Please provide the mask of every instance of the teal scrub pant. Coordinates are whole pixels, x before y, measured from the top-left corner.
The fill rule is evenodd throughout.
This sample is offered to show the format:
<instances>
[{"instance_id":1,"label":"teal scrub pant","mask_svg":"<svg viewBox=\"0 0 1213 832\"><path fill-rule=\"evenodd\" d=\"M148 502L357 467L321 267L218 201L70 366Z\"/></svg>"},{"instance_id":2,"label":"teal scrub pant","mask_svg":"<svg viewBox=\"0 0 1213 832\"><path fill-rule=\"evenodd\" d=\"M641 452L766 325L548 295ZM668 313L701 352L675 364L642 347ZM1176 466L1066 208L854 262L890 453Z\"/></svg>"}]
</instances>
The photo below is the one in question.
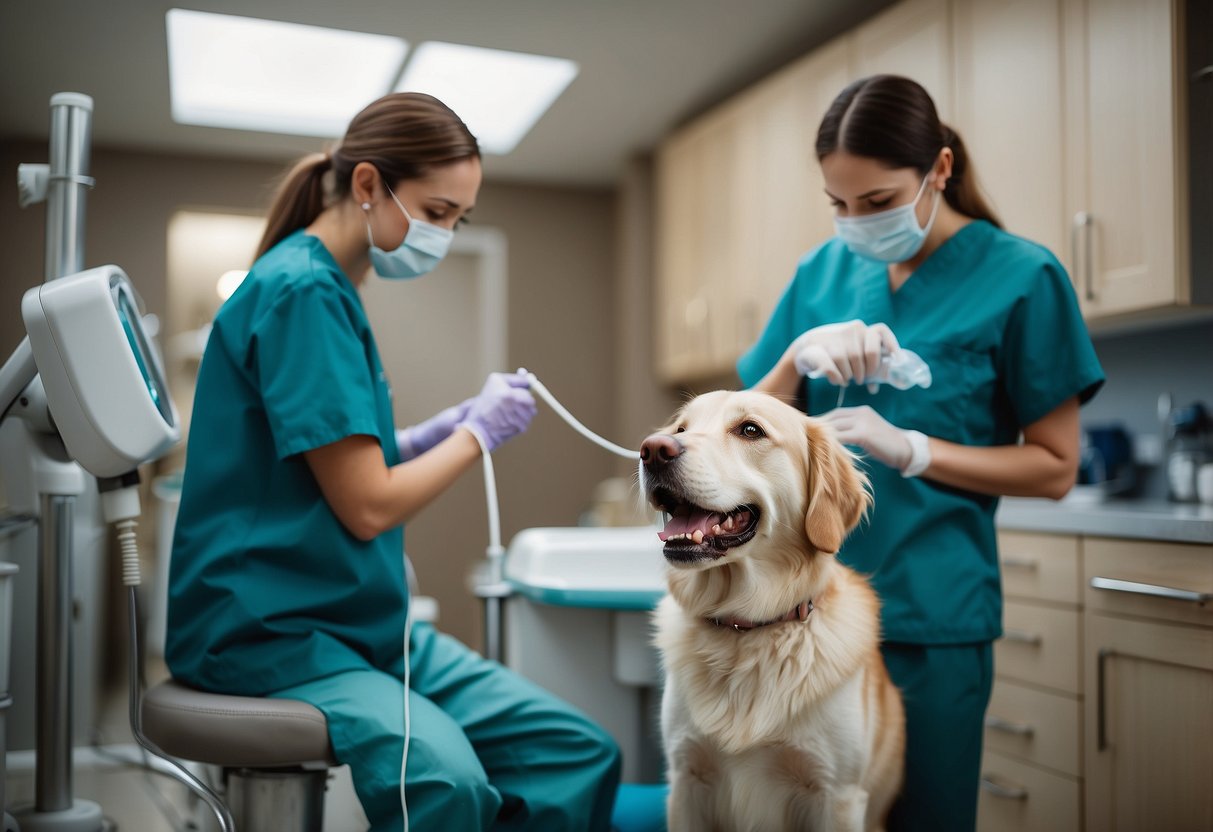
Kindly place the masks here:
<instances>
[{"instance_id":1,"label":"teal scrub pant","mask_svg":"<svg viewBox=\"0 0 1213 832\"><path fill-rule=\"evenodd\" d=\"M410 740L404 783L410 830L454 832L481 830L608 830L620 774L620 753L612 738L575 709L498 664L485 660L451 637L440 634L427 624L415 625L410 646ZM399 786L404 726L402 659L390 673L371 668L344 672L278 691L270 696L308 701L325 714L336 759L351 766L355 789L374 832L403 829Z\"/></svg>"},{"instance_id":2,"label":"teal scrub pant","mask_svg":"<svg viewBox=\"0 0 1213 832\"><path fill-rule=\"evenodd\" d=\"M906 716L907 742L903 791L890 812L888 832L971 832L975 829L985 711L989 700L993 678L992 644L986 643L932 646L886 642L881 649L893 683L901 690Z\"/></svg>"}]
</instances>

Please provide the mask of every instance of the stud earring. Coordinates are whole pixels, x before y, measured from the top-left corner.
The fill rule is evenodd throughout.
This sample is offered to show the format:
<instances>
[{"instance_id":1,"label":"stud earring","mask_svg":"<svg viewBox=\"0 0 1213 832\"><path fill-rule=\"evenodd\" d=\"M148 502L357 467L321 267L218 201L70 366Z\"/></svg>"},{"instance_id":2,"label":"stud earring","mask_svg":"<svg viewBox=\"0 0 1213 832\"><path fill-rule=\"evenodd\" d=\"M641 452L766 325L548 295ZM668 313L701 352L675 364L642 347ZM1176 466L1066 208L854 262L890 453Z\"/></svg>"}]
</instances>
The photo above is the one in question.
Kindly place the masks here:
<instances>
[{"instance_id":1,"label":"stud earring","mask_svg":"<svg viewBox=\"0 0 1213 832\"><path fill-rule=\"evenodd\" d=\"M361 208L365 211L369 210L370 206L370 202L364 202L361 204Z\"/></svg>"}]
</instances>

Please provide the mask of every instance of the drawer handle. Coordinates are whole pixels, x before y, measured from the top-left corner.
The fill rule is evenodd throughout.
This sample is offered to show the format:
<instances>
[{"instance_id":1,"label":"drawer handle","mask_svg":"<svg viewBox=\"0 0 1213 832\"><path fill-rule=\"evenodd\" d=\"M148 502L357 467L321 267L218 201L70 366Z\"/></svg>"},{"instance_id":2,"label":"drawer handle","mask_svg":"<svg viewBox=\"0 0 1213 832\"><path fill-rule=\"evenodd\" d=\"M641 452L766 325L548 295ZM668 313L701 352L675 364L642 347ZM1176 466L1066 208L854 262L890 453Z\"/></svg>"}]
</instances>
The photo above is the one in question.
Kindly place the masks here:
<instances>
[{"instance_id":1,"label":"drawer handle","mask_svg":"<svg viewBox=\"0 0 1213 832\"><path fill-rule=\"evenodd\" d=\"M1213 593L1203 592L1144 583L1114 579L1097 576L1091 579L1090 586L1095 589L1156 597L1200 604L1204 604L1213 599Z\"/></svg>"},{"instance_id":2,"label":"drawer handle","mask_svg":"<svg viewBox=\"0 0 1213 832\"><path fill-rule=\"evenodd\" d=\"M1028 792L1025 788L1017 786L1007 786L999 783L987 776L983 776L980 781L980 786L982 790L992 795L997 797L1015 800L1026 800L1028 796Z\"/></svg>"},{"instance_id":3,"label":"drawer handle","mask_svg":"<svg viewBox=\"0 0 1213 832\"><path fill-rule=\"evenodd\" d=\"M1034 571L1038 568L1038 561L1032 558L1017 556L1007 556L1001 559L1002 566L1009 568L1015 568Z\"/></svg>"},{"instance_id":4,"label":"drawer handle","mask_svg":"<svg viewBox=\"0 0 1213 832\"><path fill-rule=\"evenodd\" d=\"M1010 628L1004 630L1003 639L1009 642L1013 642L1031 645L1039 645L1042 641L1042 635L1024 630Z\"/></svg>"},{"instance_id":5,"label":"drawer handle","mask_svg":"<svg viewBox=\"0 0 1213 832\"><path fill-rule=\"evenodd\" d=\"M1029 724L1013 722L994 715L986 715L984 724L986 728L1024 737L1032 737L1034 734L1034 727Z\"/></svg>"}]
</instances>

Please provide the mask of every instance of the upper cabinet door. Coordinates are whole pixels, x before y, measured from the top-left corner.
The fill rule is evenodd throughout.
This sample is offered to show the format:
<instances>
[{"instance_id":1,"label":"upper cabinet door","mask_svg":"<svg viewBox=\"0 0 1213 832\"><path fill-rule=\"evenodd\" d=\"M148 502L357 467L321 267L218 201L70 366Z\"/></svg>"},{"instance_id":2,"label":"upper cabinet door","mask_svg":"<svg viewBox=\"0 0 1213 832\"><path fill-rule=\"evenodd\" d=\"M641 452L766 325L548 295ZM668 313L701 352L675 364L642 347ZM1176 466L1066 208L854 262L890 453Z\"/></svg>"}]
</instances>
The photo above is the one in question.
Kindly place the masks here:
<instances>
[{"instance_id":1,"label":"upper cabinet door","mask_svg":"<svg viewBox=\"0 0 1213 832\"><path fill-rule=\"evenodd\" d=\"M1069 143L1067 164L1086 170L1085 197L1075 211L1080 254L1076 281L1085 312L1093 317L1186 302L1188 282L1182 244L1186 241L1180 119L1176 79L1182 54L1174 4L1168 0L1087 0L1084 25L1074 25L1066 51L1087 56L1084 78L1074 71L1069 95L1077 108L1086 105L1085 141Z\"/></svg>"},{"instance_id":2,"label":"upper cabinet door","mask_svg":"<svg viewBox=\"0 0 1213 832\"><path fill-rule=\"evenodd\" d=\"M827 107L848 82L847 47L843 40L829 43L744 94L739 109L740 130L734 255L739 288L730 301L736 312L740 353L754 343L794 273L801 256L833 235L833 212L824 193L824 185L815 151L816 132Z\"/></svg>"},{"instance_id":3,"label":"upper cabinet door","mask_svg":"<svg viewBox=\"0 0 1213 832\"><path fill-rule=\"evenodd\" d=\"M660 376L667 381L678 381L690 374L697 361L707 350L706 330L696 318L704 315L701 259L702 245L698 215L691 208L702 203L702 181L703 143L701 131L687 130L668 138L658 154L655 174L657 239L656 252L657 281L655 287L655 344Z\"/></svg>"},{"instance_id":4,"label":"upper cabinet door","mask_svg":"<svg viewBox=\"0 0 1213 832\"><path fill-rule=\"evenodd\" d=\"M907 0L890 8L856 29L851 36L851 67L855 78L878 74L894 74L908 77L920 83L934 99L940 117L946 121L954 116L953 98L952 41L950 33L948 0Z\"/></svg>"},{"instance_id":5,"label":"upper cabinet door","mask_svg":"<svg viewBox=\"0 0 1213 832\"><path fill-rule=\"evenodd\" d=\"M1063 94L1064 74L1062 0L957 0L953 10L956 92L956 127L966 145L978 184L1007 230L1046 246L1072 270L1065 196Z\"/></svg>"}]
</instances>

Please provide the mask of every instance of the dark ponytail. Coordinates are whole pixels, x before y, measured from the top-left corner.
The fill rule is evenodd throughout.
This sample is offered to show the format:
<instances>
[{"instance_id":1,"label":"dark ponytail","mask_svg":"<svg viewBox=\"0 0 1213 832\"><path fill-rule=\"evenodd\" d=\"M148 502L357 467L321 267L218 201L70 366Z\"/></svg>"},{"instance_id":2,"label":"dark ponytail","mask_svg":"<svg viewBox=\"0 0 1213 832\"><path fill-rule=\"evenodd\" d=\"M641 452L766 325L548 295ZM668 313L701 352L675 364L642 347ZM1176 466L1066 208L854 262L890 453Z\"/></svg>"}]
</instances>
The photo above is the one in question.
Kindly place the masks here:
<instances>
[{"instance_id":1,"label":"dark ponytail","mask_svg":"<svg viewBox=\"0 0 1213 832\"><path fill-rule=\"evenodd\" d=\"M980 192L964 143L955 131L940 121L933 101L922 86L907 78L890 75L876 75L853 82L835 98L822 120L816 139L816 153L819 161L838 150L879 161L894 168L912 167L924 176L931 170L944 146L950 148L954 158L951 176L945 185L944 198L953 209L970 218L986 220L1001 229L1001 223Z\"/></svg>"},{"instance_id":2,"label":"dark ponytail","mask_svg":"<svg viewBox=\"0 0 1213 832\"><path fill-rule=\"evenodd\" d=\"M272 203L265 232L257 250L257 258L296 230L312 223L325 208L349 194L353 169L361 161L371 162L391 187L403 180L420 178L431 168L480 156L477 141L460 118L450 108L434 97L419 93L393 93L372 102L352 119L338 148L331 153L311 155L298 162L285 176Z\"/></svg>"}]
</instances>

